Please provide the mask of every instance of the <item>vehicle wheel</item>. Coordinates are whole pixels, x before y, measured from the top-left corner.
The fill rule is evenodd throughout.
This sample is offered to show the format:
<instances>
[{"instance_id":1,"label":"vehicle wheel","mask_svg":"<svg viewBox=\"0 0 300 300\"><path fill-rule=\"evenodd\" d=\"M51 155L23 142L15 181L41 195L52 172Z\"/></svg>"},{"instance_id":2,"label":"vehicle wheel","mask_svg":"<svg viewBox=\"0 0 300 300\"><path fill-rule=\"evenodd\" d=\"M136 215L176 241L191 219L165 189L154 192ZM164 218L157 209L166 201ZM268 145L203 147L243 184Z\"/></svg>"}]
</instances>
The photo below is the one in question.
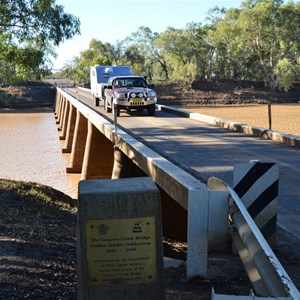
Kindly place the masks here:
<instances>
[{"instance_id":1,"label":"vehicle wheel","mask_svg":"<svg viewBox=\"0 0 300 300\"><path fill-rule=\"evenodd\" d=\"M99 98L94 96L93 95L94 100L94 104L95 106L99 106Z\"/></svg>"},{"instance_id":2,"label":"vehicle wheel","mask_svg":"<svg viewBox=\"0 0 300 300\"><path fill-rule=\"evenodd\" d=\"M149 117L150 116L154 116L155 114L156 107L155 104L151 104L147 109Z\"/></svg>"}]
</instances>

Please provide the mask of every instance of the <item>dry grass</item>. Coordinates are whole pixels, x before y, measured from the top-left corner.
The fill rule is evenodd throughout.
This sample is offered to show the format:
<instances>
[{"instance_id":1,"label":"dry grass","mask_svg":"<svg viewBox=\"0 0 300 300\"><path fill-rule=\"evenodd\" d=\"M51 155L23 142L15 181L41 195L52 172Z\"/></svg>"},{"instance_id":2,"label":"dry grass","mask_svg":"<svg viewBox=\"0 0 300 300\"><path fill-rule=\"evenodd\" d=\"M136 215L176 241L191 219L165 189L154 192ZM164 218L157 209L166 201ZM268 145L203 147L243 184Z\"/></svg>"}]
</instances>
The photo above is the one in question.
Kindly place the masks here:
<instances>
[{"instance_id":1,"label":"dry grass","mask_svg":"<svg viewBox=\"0 0 300 300\"><path fill-rule=\"evenodd\" d=\"M213 105L211 106L200 106L192 108L188 107L183 108L186 110L216 117L223 119L242 123L258 127L269 128L268 113L268 105ZM278 131L290 134L299 135L300 137L300 104L294 103L292 104L277 104L272 105L272 129Z\"/></svg>"}]
</instances>

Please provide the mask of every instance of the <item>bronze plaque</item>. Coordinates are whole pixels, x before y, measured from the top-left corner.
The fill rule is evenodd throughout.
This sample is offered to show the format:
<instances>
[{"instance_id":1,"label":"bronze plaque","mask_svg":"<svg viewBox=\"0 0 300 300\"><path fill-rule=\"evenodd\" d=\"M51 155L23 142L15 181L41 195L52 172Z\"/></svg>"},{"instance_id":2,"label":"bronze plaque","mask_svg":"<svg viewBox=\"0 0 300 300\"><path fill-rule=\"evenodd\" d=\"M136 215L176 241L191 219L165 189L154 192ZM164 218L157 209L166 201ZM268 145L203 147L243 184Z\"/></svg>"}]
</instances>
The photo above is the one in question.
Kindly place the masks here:
<instances>
[{"instance_id":1,"label":"bronze plaque","mask_svg":"<svg viewBox=\"0 0 300 300\"><path fill-rule=\"evenodd\" d=\"M156 282L157 276L157 261L156 238L156 230L155 217L146 217L144 218L110 219L104 220L87 220L85 225L86 227L86 240L89 284L91 285L123 285L152 283Z\"/></svg>"}]
</instances>

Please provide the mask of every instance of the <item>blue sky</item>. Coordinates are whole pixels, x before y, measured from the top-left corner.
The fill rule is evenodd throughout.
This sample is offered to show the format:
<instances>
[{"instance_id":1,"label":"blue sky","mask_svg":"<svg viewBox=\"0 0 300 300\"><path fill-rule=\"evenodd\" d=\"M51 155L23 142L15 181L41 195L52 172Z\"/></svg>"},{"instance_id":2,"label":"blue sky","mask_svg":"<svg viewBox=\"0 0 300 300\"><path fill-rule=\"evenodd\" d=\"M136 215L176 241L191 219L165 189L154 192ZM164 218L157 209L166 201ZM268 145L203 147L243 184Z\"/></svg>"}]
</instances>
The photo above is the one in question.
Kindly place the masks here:
<instances>
[{"instance_id":1,"label":"blue sky","mask_svg":"<svg viewBox=\"0 0 300 300\"><path fill-rule=\"evenodd\" d=\"M90 40L95 39L113 44L126 38L132 33L137 31L140 26L150 27L151 31L160 33L166 30L170 26L178 29L185 28L187 23L193 22L200 23L204 23L208 10L216 6L229 8L232 7L239 7L243 0L228 0L224 1L216 0L161 0L117 0L113 1L107 0L56 0L57 4L63 5L65 12L70 13L80 18L81 24L81 35L75 37L71 40L66 41L56 49L58 56L54 62L54 68L60 68L74 57L79 55L80 51L88 49Z\"/></svg>"}]
</instances>

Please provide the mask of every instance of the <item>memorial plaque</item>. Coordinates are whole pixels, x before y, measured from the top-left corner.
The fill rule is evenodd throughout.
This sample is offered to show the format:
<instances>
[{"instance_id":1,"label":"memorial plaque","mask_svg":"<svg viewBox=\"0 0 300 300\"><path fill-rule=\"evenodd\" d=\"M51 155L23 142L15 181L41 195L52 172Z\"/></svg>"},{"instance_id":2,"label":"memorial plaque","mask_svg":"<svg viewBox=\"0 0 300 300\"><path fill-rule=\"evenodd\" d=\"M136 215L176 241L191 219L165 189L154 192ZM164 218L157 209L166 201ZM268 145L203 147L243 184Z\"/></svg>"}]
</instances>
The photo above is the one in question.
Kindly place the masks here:
<instances>
[{"instance_id":1,"label":"memorial plaque","mask_svg":"<svg viewBox=\"0 0 300 300\"><path fill-rule=\"evenodd\" d=\"M156 226L154 217L149 217L145 218L141 218L94 220L86 220L86 231L87 259L88 264L89 282L90 285L103 285L152 283L156 281L157 268L156 255Z\"/></svg>"},{"instance_id":2,"label":"memorial plaque","mask_svg":"<svg viewBox=\"0 0 300 300\"><path fill-rule=\"evenodd\" d=\"M160 192L150 177L136 177L134 178L91 180L81 180L79 186L77 224L77 283L78 291L77 298L81 300L96 300L100 299L121 300L165 300L162 231Z\"/></svg>"}]
</instances>

